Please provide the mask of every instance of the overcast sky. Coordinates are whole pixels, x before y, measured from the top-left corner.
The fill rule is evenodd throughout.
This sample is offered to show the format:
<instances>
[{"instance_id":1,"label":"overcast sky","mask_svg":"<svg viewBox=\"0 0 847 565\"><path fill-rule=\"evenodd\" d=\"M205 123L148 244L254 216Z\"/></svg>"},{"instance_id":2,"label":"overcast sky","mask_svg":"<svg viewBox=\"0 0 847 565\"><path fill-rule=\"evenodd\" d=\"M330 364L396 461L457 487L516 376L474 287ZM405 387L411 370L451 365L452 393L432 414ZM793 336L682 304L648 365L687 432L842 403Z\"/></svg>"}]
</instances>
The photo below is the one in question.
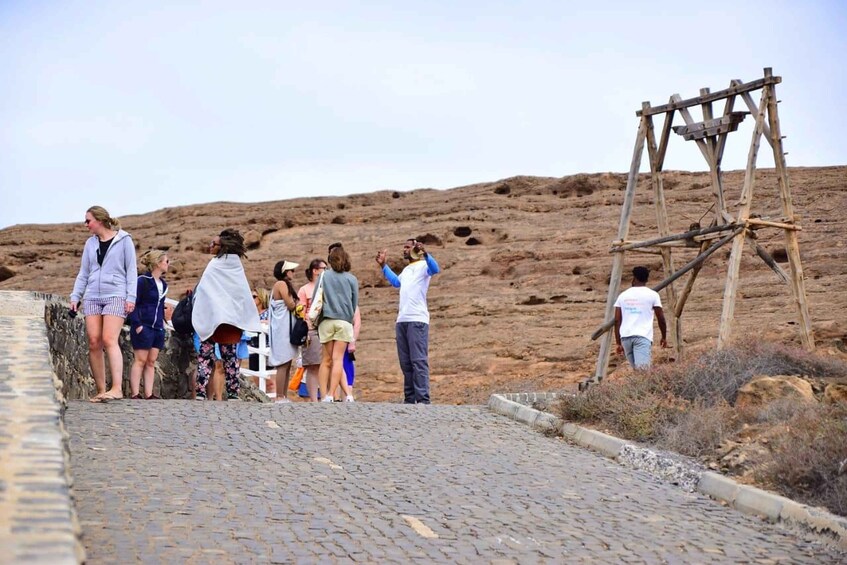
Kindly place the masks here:
<instances>
[{"instance_id":1,"label":"overcast sky","mask_svg":"<svg viewBox=\"0 0 847 565\"><path fill-rule=\"evenodd\" d=\"M159 2L2 0L0 14L0 225L80 221L89 205L103 205L116 217L172 206L224 200L247 202L428 187L447 188L521 174L550 176L628 170L638 122L634 113L645 99L659 106L677 91L684 99L698 95L700 87L725 88L731 79L755 80L767 65L779 76L780 117L790 166L847 165L847 71L847 1L829 1L591 2L545 1L323 1ZM705 163L693 144L675 136L667 155L666 169L704 170ZM750 139L750 118L728 142L724 169L743 168ZM772 157L762 150L759 164L772 167Z\"/></svg>"}]
</instances>

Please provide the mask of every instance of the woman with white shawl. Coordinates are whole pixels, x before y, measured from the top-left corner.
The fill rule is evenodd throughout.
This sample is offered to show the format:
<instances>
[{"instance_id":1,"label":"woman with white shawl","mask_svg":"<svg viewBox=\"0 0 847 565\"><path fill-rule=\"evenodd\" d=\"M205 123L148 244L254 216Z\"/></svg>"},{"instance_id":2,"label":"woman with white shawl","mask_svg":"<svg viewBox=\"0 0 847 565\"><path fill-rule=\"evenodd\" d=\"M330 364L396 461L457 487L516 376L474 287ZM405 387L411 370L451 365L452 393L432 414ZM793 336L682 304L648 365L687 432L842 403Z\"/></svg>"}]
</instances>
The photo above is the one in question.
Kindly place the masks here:
<instances>
[{"instance_id":1,"label":"woman with white shawl","mask_svg":"<svg viewBox=\"0 0 847 565\"><path fill-rule=\"evenodd\" d=\"M206 387L215 365L215 344L218 344L225 375L227 400L238 400L239 384L239 363L236 351L243 331L261 332L261 326L241 260L245 255L244 239L236 229L225 229L210 242L210 249L215 255L208 264L196 288L192 316L192 324L201 341L198 356L198 372L196 381L196 400L206 400Z\"/></svg>"},{"instance_id":2,"label":"woman with white shawl","mask_svg":"<svg viewBox=\"0 0 847 565\"><path fill-rule=\"evenodd\" d=\"M277 402L286 403L290 401L287 397L290 374L291 362L298 354L299 346L291 344L290 333L294 318L298 297L291 280L294 271L300 264L287 261L279 261L274 268L274 276L277 280L272 289L270 304L269 345L270 351L268 364L277 368L275 379L277 395Z\"/></svg>"}]
</instances>

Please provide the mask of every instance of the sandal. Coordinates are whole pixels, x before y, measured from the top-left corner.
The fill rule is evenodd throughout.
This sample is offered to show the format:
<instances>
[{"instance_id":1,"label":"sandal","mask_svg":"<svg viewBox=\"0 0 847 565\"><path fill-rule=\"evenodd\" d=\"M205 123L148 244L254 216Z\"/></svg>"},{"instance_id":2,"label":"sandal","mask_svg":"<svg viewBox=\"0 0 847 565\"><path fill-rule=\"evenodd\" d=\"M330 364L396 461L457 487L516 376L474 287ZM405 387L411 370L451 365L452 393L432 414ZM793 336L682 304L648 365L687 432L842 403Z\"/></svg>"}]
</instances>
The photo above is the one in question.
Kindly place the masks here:
<instances>
[{"instance_id":1,"label":"sandal","mask_svg":"<svg viewBox=\"0 0 847 565\"><path fill-rule=\"evenodd\" d=\"M124 398L121 396L112 396L107 392L100 395L96 396L89 401L95 403L106 403L110 401L121 400Z\"/></svg>"},{"instance_id":2,"label":"sandal","mask_svg":"<svg viewBox=\"0 0 847 565\"><path fill-rule=\"evenodd\" d=\"M151 396L146 397L146 400L159 400L162 398L154 394L149 395Z\"/></svg>"},{"instance_id":3,"label":"sandal","mask_svg":"<svg viewBox=\"0 0 847 565\"><path fill-rule=\"evenodd\" d=\"M135 400L139 400L143 399L143 398L139 392L138 394L132 395L130 398L130 399Z\"/></svg>"}]
</instances>

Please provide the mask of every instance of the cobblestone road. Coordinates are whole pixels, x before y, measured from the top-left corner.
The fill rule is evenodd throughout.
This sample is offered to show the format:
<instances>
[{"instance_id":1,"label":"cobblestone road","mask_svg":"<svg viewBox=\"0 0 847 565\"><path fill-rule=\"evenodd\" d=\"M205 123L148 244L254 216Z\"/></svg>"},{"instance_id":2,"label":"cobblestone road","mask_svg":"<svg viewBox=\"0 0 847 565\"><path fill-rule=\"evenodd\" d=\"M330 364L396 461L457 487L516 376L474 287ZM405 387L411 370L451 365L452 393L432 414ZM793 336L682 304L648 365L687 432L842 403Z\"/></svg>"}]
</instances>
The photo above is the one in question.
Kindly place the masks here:
<instances>
[{"instance_id":1,"label":"cobblestone road","mask_svg":"<svg viewBox=\"0 0 847 565\"><path fill-rule=\"evenodd\" d=\"M577 562L677 563L708 562L810 563L843 563L844 556L816 539L745 516L697 494L687 494L591 452L542 435L482 407L408 406L386 404L280 405L178 401L123 401L100 405L74 401L67 410L77 505L89 563L141 561L153 563L300 562L415 562L500 563Z\"/></svg>"}]
</instances>

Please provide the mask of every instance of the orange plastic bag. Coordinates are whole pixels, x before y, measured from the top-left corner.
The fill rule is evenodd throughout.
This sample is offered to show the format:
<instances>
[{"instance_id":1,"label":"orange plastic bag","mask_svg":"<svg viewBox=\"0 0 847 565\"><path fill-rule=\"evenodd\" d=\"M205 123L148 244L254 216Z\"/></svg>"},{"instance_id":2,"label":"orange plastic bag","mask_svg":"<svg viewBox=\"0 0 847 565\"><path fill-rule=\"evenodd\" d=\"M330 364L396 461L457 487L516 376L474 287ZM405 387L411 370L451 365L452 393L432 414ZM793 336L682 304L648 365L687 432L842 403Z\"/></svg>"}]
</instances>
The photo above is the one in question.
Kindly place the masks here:
<instances>
[{"instance_id":1,"label":"orange plastic bag","mask_svg":"<svg viewBox=\"0 0 847 565\"><path fill-rule=\"evenodd\" d=\"M297 391L304 375L305 371L304 367L298 367L293 375L290 380L288 387L289 391Z\"/></svg>"}]
</instances>

